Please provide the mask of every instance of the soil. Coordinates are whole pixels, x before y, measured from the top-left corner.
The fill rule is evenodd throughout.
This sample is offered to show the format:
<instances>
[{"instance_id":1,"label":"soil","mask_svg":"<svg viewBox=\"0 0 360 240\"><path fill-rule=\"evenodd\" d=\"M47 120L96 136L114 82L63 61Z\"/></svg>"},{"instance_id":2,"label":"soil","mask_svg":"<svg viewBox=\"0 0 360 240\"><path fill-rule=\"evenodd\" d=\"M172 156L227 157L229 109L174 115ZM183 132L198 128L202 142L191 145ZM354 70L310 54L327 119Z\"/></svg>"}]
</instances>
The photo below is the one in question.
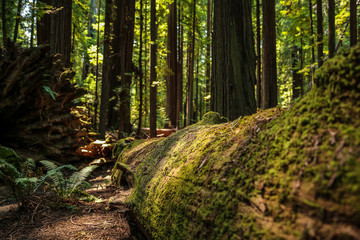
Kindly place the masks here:
<instances>
[{"instance_id":1,"label":"soil","mask_svg":"<svg viewBox=\"0 0 360 240\"><path fill-rule=\"evenodd\" d=\"M68 199L60 201L46 194L36 196L30 200L26 207L20 207L15 203L5 199L4 189L0 189L2 198L0 200L0 239L16 239L59 240L66 239L81 240L79 239L96 240L135 239L139 240L146 239L150 239L149 235L140 224L136 218L135 214L123 203L126 196L131 193L132 189L121 189L115 188L109 185L111 170L114 164L109 164L98 167L93 173L88 181L93 186L87 192L102 200L101 202L92 201L88 202Z\"/></svg>"}]
</instances>

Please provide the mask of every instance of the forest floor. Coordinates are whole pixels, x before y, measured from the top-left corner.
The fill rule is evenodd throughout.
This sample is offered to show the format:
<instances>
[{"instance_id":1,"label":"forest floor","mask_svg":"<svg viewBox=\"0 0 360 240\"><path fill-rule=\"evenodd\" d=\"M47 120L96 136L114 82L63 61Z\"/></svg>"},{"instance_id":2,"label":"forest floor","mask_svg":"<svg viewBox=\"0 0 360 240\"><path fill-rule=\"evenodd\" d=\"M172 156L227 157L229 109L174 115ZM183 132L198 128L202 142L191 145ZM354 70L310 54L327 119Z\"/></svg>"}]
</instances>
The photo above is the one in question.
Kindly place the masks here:
<instances>
[{"instance_id":1,"label":"forest floor","mask_svg":"<svg viewBox=\"0 0 360 240\"><path fill-rule=\"evenodd\" d=\"M147 234L137 220L132 210L126 207L123 203L124 198L131 193L131 189L126 190L113 187L108 184L110 179L111 171L114 164L107 164L97 168L92 174L88 181L93 186L86 192L103 201L99 202L91 201L91 202L68 200L56 201L52 198L43 195L34 197L30 202L28 207L19 209L15 203L0 199L0 239L29 239L46 240L79 239L97 240L106 239L110 240L114 239L148 239Z\"/></svg>"}]
</instances>

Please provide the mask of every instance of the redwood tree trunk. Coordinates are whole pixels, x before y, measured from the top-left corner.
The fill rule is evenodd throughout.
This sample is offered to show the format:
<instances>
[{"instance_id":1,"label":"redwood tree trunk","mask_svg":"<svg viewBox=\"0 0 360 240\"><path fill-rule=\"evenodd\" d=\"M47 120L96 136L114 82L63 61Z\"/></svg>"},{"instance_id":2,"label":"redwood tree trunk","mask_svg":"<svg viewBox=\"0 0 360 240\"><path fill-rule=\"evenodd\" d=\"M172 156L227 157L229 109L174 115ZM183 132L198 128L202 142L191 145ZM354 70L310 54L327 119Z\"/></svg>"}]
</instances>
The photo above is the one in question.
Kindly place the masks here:
<instances>
[{"instance_id":1,"label":"redwood tree trunk","mask_svg":"<svg viewBox=\"0 0 360 240\"><path fill-rule=\"evenodd\" d=\"M212 110L218 112L222 115L232 120L244 115L250 115L256 111L256 105L254 89L256 60L255 55L252 26L251 7L251 0L237 1L233 0L226 3L219 0L214 0L214 21L212 78Z\"/></svg>"},{"instance_id":2,"label":"redwood tree trunk","mask_svg":"<svg viewBox=\"0 0 360 240\"><path fill-rule=\"evenodd\" d=\"M193 18L192 29L193 30L189 31L189 36L191 36L191 42L188 43L188 68L187 79L188 77L187 86L187 96L186 117L187 115L186 121L186 125L190 125L194 123L193 114L194 110L193 109L193 101L194 95L193 97L194 87L194 61L195 39L195 33L196 11L196 0L193 0Z\"/></svg>"},{"instance_id":3,"label":"redwood tree trunk","mask_svg":"<svg viewBox=\"0 0 360 240\"><path fill-rule=\"evenodd\" d=\"M157 136L156 126L157 104L157 88L156 84L157 76L156 71L157 59L156 55L157 51L157 46L156 42L157 38L156 12L156 0L151 0L151 9L150 38L151 43L150 54L150 137L153 137L152 138Z\"/></svg>"},{"instance_id":4,"label":"redwood tree trunk","mask_svg":"<svg viewBox=\"0 0 360 240\"><path fill-rule=\"evenodd\" d=\"M166 106L167 114L169 118L170 122L170 127L177 127L177 86L178 88L177 79L177 22L177 18L176 14L177 10L177 5L176 0L171 4L169 5L168 26L168 41L167 46L168 50L167 59L167 66L172 71L168 73L167 80L167 97Z\"/></svg>"},{"instance_id":5,"label":"redwood tree trunk","mask_svg":"<svg viewBox=\"0 0 360 240\"><path fill-rule=\"evenodd\" d=\"M323 49L324 44L323 43L323 16L322 0L317 0L317 40L318 50L317 48L318 54L318 66L321 67L323 63L324 56Z\"/></svg>"},{"instance_id":6,"label":"redwood tree trunk","mask_svg":"<svg viewBox=\"0 0 360 240\"><path fill-rule=\"evenodd\" d=\"M331 58L334 56L335 52L335 0L328 0L328 29L329 35L328 44L329 54L329 58Z\"/></svg>"},{"instance_id":7,"label":"redwood tree trunk","mask_svg":"<svg viewBox=\"0 0 360 240\"><path fill-rule=\"evenodd\" d=\"M126 135L131 134L132 128L130 121L130 100L131 98L130 93L130 89L132 77L131 74L133 71L133 64L132 60L133 52L134 30L135 10L135 0L125 0L123 1L115 1L118 3L117 10L118 17L120 17L121 24L120 25L120 37L119 41L120 47L120 82L121 88L119 97L120 101L119 112L119 136L124 133Z\"/></svg>"},{"instance_id":8,"label":"redwood tree trunk","mask_svg":"<svg viewBox=\"0 0 360 240\"><path fill-rule=\"evenodd\" d=\"M277 77L276 54L276 36L275 13L275 0L267 0L263 2L263 56L262 93L262 108L265 109L275 107L277 104Z\"/></svg>"},{"instance_id":9,"label":"redwood tree trunk","mask_svg":"<svg viewBox=\"0 0 360 240\"><path fill-rule=\"evenodd\" d=\"M260 0L256 0L256 35L257 55L257 80L256 82L257 86L256 90L257 100L257 108L261 108L261 99L262 101L261 92L261 47L261 33L260 16L261 18L260 12L260 8L261 8L260 4Z\"/></svg>"},{"instance_id":10,"label":"redwood tree trunk","mask_svg":"<svg viewBox=\"0 0 360 240\"><path fill-rule=\"evenodd\" d=\"M104 54L102 79L101 98L100 109L99 128L100 138L105 140L105 132L107 120L107 115L109 95L109 86L111 66L111 49L110 51L111 45L111 29L112 25L111 21L112 17L112 0L106 0L105 13L105 18L104 41Z\"/></svg>"},{"instance_id":11,"label":"redwood tree trunk","mask_svg":"<svg viewBox=\"0 0 360 240\"><path fill-rule=\"evenodd\" d=\"M137 134L140 138L142 125L143 111L143 77L142 64L143 44L143 24L144 19L143 14L143 0L140 0L140 33L139 42L140 40L139 53L139 69L140 73L139 78L139 110L138 117L139 115L138 124Z\"/></svg>"},{"instance_id":12,"label":"redwood tree trunk","mask_svg":"<svg viewBox=\"0 0 360 240\"><path fill-rule=\"evenodd\" d=\"M15 26L13 40L13 42L16 42L18 34L19 25L20 25L21 14L22 4L22 0L18 0L17 11Z\"/></svg>"},{"instance_id":13,"label":"redwood tree trunk","mask_svg":"<svg viewBox=\"0 0 360 240\"><path fill-rule=\"evenodd\" d=\"M357 0L350 0L350 45L353 46L357 44L357 4Z\"/></svg>"}]
</instances>

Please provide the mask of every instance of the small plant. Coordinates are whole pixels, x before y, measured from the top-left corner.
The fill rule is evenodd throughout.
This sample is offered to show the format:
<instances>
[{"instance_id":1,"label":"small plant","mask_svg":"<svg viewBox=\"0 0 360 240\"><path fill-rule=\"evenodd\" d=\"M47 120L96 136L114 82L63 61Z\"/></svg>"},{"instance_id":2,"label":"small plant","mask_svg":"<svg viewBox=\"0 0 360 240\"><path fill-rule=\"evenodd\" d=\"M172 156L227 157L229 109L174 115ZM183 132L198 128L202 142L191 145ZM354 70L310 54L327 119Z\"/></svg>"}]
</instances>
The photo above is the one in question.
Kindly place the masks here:
<instances>
[{"instance_id":1,"label":"small plant","mask_svg":"<svg viewBox=\"0 0 360 240\"><path fill-rule=\"evenodd\" d=\"M78 171L78 169L72 165L57 166L54 162L47 160L40 161L41 164L45 166L47 171L46 175L36 176L36 165L34 160L30 159L24 160L17 155L12 149L0 146L0 182L6 185L15 199L23 204L30 198L43 183L47 184L56 195L61 198L74 197L86 195L83 191L85 189L90 185L85 180L94 170L97 166L88 166ZM74 171L70 177L66 177L62 172L65 168Z\"/></svg>"},{"instance_id":2,"label":"small plant","mask_svg":"<svg viewBox=\"0 0 360 240\"><path fill-rule=\"evenodd\" d=\"M35 168L35 162L31 159L22 160L12 149L0 146L0 181L4 183L9 189L14 198L22 203L24 203L38 188L42 183L40 179L35 176L35 172L33 171Z\"/></svg>"},{"instance_id":3,"label":"small plant","mask_svg":"<svg viewBox=\"0 0 360 240\"><path fill-rule=\"evenodd\" d=\"M54 192L60 197L73 197L76 195L81 195L82 191L87 188L90 184L84 180L94 171L97 166L88 166L78 171L78 169L72 165L68 165L58 166L53 162L46 160L44 160L39 162L44 165L48 171L46 175L45 175L40 178L47 183ZM75 171L69 178L65 177L61 170L67 169ZM45 180L50 178L51 182L50 183Z\"/></svg>"}]
</instances>

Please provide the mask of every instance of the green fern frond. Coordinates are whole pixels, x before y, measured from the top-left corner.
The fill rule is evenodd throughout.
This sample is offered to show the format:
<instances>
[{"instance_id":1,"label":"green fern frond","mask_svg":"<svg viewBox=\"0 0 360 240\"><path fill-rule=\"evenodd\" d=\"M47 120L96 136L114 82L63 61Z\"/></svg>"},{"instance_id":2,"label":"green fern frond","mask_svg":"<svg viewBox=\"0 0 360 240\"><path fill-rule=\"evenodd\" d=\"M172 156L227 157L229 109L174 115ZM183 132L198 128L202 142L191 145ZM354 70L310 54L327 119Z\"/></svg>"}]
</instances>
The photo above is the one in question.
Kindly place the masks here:
<instances>
[{"instance_id":1,"label":"green fern frond","mask_svg":"<svg viewBox=\"0 0 360 240\"><path fill-rule=\"evenodd\" d=\"M1 158L0 159L0 169L1 175L4 181L6 181L9 177L13 179L21 177L21 172L12 164Z\"/></svg>"},{"instance_id":2,"label":"green fern frond","mask_svg":"<svg viewBox=\"0 0 360 240\"><path fill-rule=\"evenodd\" d=\"M74 172L72 175L69 180L70 184L71 192L72 192L82 184L83 184L85 180L85 179L98 167L94 165L92 166L88 166L84 168L77 172Z\"/></svg>"}]
</instances>

